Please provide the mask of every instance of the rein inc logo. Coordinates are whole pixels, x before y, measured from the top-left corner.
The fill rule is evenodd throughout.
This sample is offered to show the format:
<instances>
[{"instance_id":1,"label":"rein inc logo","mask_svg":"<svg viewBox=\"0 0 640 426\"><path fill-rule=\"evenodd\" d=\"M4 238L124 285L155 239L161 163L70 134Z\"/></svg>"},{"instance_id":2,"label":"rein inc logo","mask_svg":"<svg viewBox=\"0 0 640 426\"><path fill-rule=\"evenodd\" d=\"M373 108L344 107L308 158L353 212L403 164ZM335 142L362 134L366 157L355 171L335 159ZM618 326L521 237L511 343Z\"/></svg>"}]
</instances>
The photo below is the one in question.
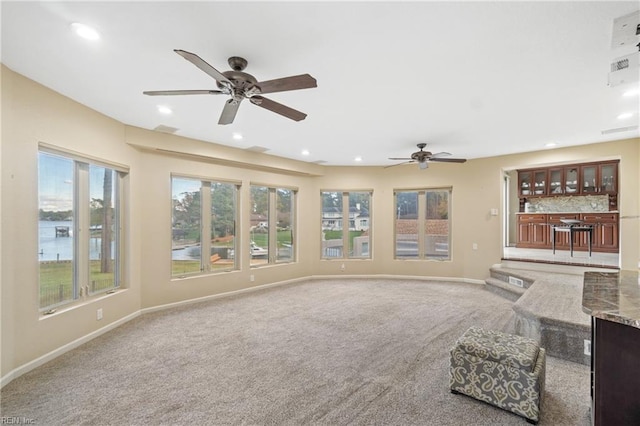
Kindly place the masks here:
<instances>
[{"instance_id":1,"label":"rein inc logo","mask_svg":"<svg viewBox=\"0 0 640 426\"><path fill-rule=\"evenodd\" d=\"M0 419L0 425L33 425L37 424L36 420L32 418L23 417L15 416L2 416Z\"/></svg>"}]
</instances>

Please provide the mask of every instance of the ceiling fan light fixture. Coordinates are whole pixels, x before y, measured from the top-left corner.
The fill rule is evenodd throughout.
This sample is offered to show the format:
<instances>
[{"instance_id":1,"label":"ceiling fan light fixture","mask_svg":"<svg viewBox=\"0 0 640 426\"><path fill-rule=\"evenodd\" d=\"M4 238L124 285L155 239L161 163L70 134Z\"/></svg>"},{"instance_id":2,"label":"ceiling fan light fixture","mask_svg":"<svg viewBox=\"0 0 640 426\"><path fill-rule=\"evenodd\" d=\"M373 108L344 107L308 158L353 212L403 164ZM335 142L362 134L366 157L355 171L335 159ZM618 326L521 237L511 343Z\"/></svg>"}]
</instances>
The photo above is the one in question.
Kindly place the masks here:
<instances>
[{"instance_id":1,"label":"ceiling fan light fixture","mask_svg":"<svg viewBox=\"0 0 640 426\"><path fill-rule=\"evenodd\" d=\"M427 169L428 167L428 162L426 161L422 162L419 162L419 168L422 169Z\"/></svg>"},{"instance_id":2,"label":"ceiling fan light fixture","mask_svg":"<svg viewBox=\"0 0 640 426\"><path fill-rule=\"evenodd\" d=\"M77 35L87 40L94 41L100 39L99 33L93 28L84 24L78 23L72 23L70 27Z\"/></svg>"}]
</instances>

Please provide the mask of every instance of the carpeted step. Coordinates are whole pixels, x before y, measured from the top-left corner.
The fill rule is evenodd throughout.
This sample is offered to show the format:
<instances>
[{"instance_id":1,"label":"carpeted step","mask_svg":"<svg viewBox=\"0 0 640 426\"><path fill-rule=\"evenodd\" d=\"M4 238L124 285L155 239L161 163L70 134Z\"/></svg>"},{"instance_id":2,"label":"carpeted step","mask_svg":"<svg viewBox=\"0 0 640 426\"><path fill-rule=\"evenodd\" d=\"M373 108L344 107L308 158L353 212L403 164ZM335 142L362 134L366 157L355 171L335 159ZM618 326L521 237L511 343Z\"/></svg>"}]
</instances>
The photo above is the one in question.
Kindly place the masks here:
<instances>
[{"instance_id":1,"label":"carpeted step","mask_svg":"<svg viewBox=\"0 0 640 426\"><path fill-rule=\"evenodd\" d=\"M485 288L490 291L504 298L515 302L526 292L526 288L523 288L506 282L496 278L488 277L490 278L485 279Z\"/></svg>"},{"instance_id":2,"label":"carpeted step","mask_svg":"<svg viewBox=\"0 0 640 426\"><path fill-rule=\"evenodd\" d=\"M494 266L490 268L490 276L493 278L501 281L515 287L520 287L520 283L524 289L528 288L542 275L530 271L526 271L515 269Z\"/></svg>"}]
</instances>

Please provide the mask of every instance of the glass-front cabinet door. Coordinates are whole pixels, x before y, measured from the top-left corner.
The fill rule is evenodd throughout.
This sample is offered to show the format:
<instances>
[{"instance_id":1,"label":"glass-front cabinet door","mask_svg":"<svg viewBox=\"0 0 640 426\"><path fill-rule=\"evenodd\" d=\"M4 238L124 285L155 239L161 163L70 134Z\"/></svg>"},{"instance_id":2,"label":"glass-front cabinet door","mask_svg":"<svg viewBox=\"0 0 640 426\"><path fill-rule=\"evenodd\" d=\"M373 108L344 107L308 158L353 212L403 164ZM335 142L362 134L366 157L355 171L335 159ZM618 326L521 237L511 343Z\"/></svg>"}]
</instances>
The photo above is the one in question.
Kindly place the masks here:
<instances>
[{"instance_id":1,"label":"glass-front cabinet door","mask_svg":"<svg viewBox=\"0 0 640 426\"><path fill-rule=\"evenodd\" d=\"M564 169L565 175L565 193L568 194L577 193L579 189L578 182L579 175L578 171L578 167L568 167Z\"/></svg>"},{"instance_id":2,"label":"glass-front cabinet door","mask_svg":"<svg viewBox=\"0 0 640 426\"><path fill-rule=\"evenodd\" d=\"M549 169L549 195L559 195L564 193L563 185L563 181L564 175L563 173L564 169L562 168Z\"/></svg>"},{"instance_id":3,"label":"glass-front cabinet door","mask_svg":"<svg viewBox=\"0 0 640 426\"><path fill-rule=\"evenodd\" d=\"M581 167L581 177L582 185L581 192L584 194L589 194L598 192L599 187L598 186L598 165L585 165Z\"/></svg>"},{"instance_id":4,"label":"glass-front cabinet door","mask_svg":"<svg viewBox=\"0 0 640 426\"><path fill-rule=\"evenodd\" d=\"M599 188L599 192L604 193L617 193L617 163L608 163L606 164L602 164L599 169L600 173Z\"/></svg>"},{"instance_id":5,"label":"glass-front cabinet door","mask_svg":"<svg viewBox=\"0 0 640 426\"><path fill-rule=\"evenodd\" d=\"M532 175L532 171L518 171L519 189L519 196L528 196L533 194Z\"/></svg>"},{"instance_id":6,"label":"glass-front cabinet door","mask_svg":"<svg viewBox=\"0 0 640 426\"><path fill-rule=\"evenodd\" d=\"M534 183L534 195L546 195L547 170L538 170L533 172L534 178L533 185Z\"/></svg>"}]
</instances>

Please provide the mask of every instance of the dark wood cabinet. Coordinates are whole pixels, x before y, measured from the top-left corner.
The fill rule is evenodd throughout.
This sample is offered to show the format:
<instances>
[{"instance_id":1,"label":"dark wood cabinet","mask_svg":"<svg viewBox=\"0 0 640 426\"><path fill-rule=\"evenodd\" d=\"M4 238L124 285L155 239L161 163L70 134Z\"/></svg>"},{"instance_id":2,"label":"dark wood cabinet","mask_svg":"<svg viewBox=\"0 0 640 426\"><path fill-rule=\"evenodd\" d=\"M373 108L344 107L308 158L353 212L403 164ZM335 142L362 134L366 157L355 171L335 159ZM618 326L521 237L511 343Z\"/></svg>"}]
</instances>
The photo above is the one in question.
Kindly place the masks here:
<instances>
[{"instance_id":1,"label":"dark wood cabinet","mask_svg":"<svg viewBox=\"0 0 640 426\"><path fill-rule=\"evenodd\" d=\"M526 169L518 170L518 188L520 198L569 195L617 195L618 167L619 161L607 161L605 162L583 163L544 168Z\"/></svg>"},{"instance_id":2,"label":"dark wood cabinet","mask_svg":"<svg viewBox=\"0 0 640 426\"><path fill-rule=\"evenodd\" d=\"M518 216L517 224L518 230L518 236L517 247L528 248L543 248L548 245L548 226L546 216L545 214L522 214Z\"/></svg>"},{"instance_id":3,"label":"dark wood cabinet","mask_svg":"<svg viewBox=\"0 0 640 426\"><path fill-rule=\"evenodd\" d=\"M580 166L581 172L581 180L582 184L581 189L581 193L584 195L617 194L617 185L618 175L617 170L618 162L606 162L608 163L585 164Z\"/></svg>"},{"instance_id":4,"label":"dark wood cabinet","mask_svg":"<svg viewBox=\"0 0 640 426\"><path fill-rule=\"evenodd\" d=\"M535 196L544 196L548 194L548 169L538 169L536 170L532 170L522 171L518 173L519 193L520 197Z\"/></svg>"},{"instance_id":5,"label":"dark wood cabinet","mask_svg":"<svg viewBox=\"0 0 640 426\"><path fill-rule=\"evenodd\" d=\"M606 252L618 252L619 248L619 236L618 214L606 213L591 213L587 214L581 214L580 219L586 224L594 225L593 240L593 248L595 251ZM581 245L586 246L586 240L581 242Z\"/></svg>"},{"instance_id":6,"label":"dark wood cabinet","mask_svg":"<svg viewBox=\"0 0 640 426\"><path fill-rule=\"evenodd\" d=\"M580 220L580 214L566 214L557 213L553 214L547 214L547 222L549 226L549 237L551 240L551 232L553 232L551 228L552 225L564 225L563 220ZM570 233L561 232L563 233L557 232L555 238L555 243L556 249L567 250L570 248ZM574 235L574 248L578 245L579 241L579 234Z\"/></svg>"},{"instance_id":7,"label":"dark wood cabinet","mask_svg":"<svg viewBox=\"0 0 640 426\"><path fill-rule=\"evenodd\" d=\"M562 219L580 220L585 224L593 226L592 241L592 251L616 253L619 251L619 213L580 213L518 214L517 219L518 238L516 242L516 248L537 248L552 249L552 225L563 225ZM588 236L584 233L574 233L573 247L575 251L588 251ZM571 234L556 232L556 249L568 250L570 246L569 239Z\"/></svg>"},{"instance_id":8,"label":"dark wood cabinet","mask_svg":"<svg viewBox=\"0 0 640 426\"><path fill-rule=\"evenodd\" d=\"M640 406L638 398L640 393L640 369L638 369L638 355L640 351L640 329L627 325L592 317L592 340L593 344L592 369L592 413L594 425L640 425Z\"/></svg>"}]
</instances>

